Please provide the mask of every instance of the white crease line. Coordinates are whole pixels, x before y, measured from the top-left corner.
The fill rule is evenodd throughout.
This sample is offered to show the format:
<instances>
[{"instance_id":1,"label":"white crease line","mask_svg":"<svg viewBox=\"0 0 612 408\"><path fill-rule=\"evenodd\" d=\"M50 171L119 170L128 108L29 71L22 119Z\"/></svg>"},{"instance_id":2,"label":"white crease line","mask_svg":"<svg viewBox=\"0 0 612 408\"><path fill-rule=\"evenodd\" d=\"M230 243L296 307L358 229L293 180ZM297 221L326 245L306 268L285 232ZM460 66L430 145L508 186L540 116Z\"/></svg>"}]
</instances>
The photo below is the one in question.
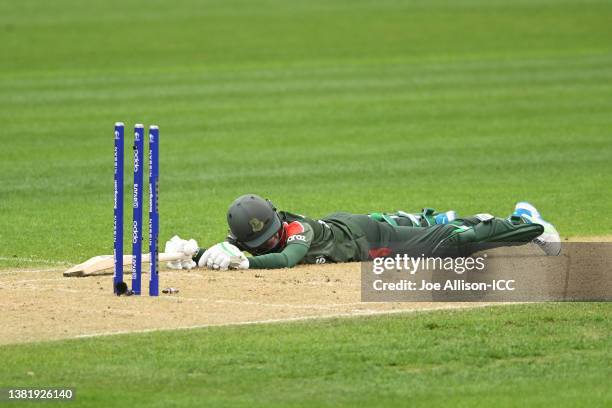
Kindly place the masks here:
<instances>
[{"instance_id":1,"label":"white crease line","mask_svg":"<svg viewBox=\"0 0 612 408\"><path fill-rule=\"evenodd\" d=\"M195 298L175 296L160 296L159 299L178 303L182 301L209 303L221 303L256 306L284 308L299 309L303 309L326 310L349 306L356 306L364 303L359 302L317 305L299 304L286 304L267 303L252 301L237 301L222 299ZM0 286L8 289L12 286L28 283L35 283L48 281L55 282L64 280L66 278L49 278L47 279L38 279L4 282L0 282ZM68 291L72 293L80 293L85 292L82 290L63 288L38 287L30 285L26 289L37 290L57 290ZM106 296L106 293L100 293L101 295Z\"/></svg>"},{"instance_id":2,"label":"white crease line","mask_svg":"<svg viewBox=\"0 0 612 408\"><path fill-rule=\"evenodd\" d=\"M285 304L267 303L252 301L237 301L222 299L193 298L189 297L166 296L161 296L157 299L179 303L183 301L205 303L220 303L240 305L270 307L294 309L330 310L332 310L340 307L364 305L360 302L329 304ZM25 289L38 290L50 290L74 293L83 293L83 291L74 289L64 288L53 288L47 287L43 288L34 286L29 286ZM53 281L64 280L61 278L45 279L29 280L15 281L10 283L19 284L34 282ZM4 282L0 282L0 287L3 287ZM108 295L100 293L105 297ZM140 296L143 298L147 298L147 296ZM11 287L8 284L6 288Z\"/></svg>"},{"instance_id":3,"label":"white crease line","mask_svg":"<svg viewBox=\"0 0 612 408\"><path fill-rule=\"evenodd\" d=\"M19 269L17 270L1 271L0 269L0 276L5 275L10 275L24 273L38 273L55 272L59 272L63 271L61 269L51 268L47 268L45 269L23 270Z\"/></svg>"},{"instance_id":4,"label":"white crease line","mask_svg":"<svg viewBox=\"0 0 612 408\"><path fill-rule=\"evenodd\" d=\"M199 329L213 327L244 326L262 324L269 324L295 322L314 320L319 320L348 317L346 318L392 314L425 312L441 310L447 310L486 307L491 306L504 305L508 303L497 303L493 304L455 305L416 309L399 309L380 311L361 311L357 313L342 313L326 315L309 316L275 319L269 319L252 321L214 324L207 324L168 328L147 329L127 331L104 332L78 335L73 337L65 338L68 339L78 339L129 334L133 334L150 333L167 331Z\"/></svg>"},{"instance_id":5,"label":"white crease line","mask_svg":"<svg viewBox=\"0 0 612 408\"><path fill-rule=\"evenodd\" d=\"M63 280L65 278L45 278L43 279L33 279L25 280L7 281L3 281L5 282L0 281L0 286L2 286L6 285L7 288L11 285L27 283L31 283L51 281L55 282Z\"/></svg>"},{"instance_id":6,"label":"white crease line","mask_svg":"<svg viewBox=\"0 0 612 408\"><path fill-rule=\"evenodd\" d=\"M287 304L265 303L253 301L236 301L221 299L216 300L212 299L200 298L174 297L162 297L162 299L179 302L183 300L192 302L213 303L231 304L253 306L274 307L278 308L301 309L328 310L340 307L361 305L364 303L357 302L353 303L325 304L320 305L316 304Z\"/></svg>"},{"instance_id":7,"label":"white crease line","mask_svg":"<svg viewBox=\"0 0 612 408\"><path fill-rule=\"evenodd\" d=\"M221 300L216 300L215 303L221 303L243 305L261 306L282 308L303 309L327 310L332 309L344 306L340 304L330 306L326 305L290 304L263 303L252 301L243 301ZM353 306L356 304L351 304L349 305Z\"/></svg>"},{"instance_id":8,"label":"white crease line","mask_svg":"<svg viewBox=\"0 0 612 408\"><path fill-rule=\"evenodd\" d=\"M236 301L223 299L198 298L174 296L169 295L167 296L161 296L157 299L177 303L184 301L189 302L208 303L234 304L239 305L271 307L297 309L332 310L340 307L357 306L375 303L386 303L384 302L369 302L367 303L361 302L322 304L287 304L267 303L252 301ZM140 298L145 299L150 297L141 294ZM108 294L100 294L106 297Z\"/></svg>"},{"instance_id":9,"label":"white crease line","mask_svg":"<svg viewBox=\"0 0 612 408\"><path fill-rule=\"evenodd\" d=\"M304 305L292 304L284 304L266 303L262 303L254 301L240 301L226 300L220 299L215 302L224 303L232 303L239 304L258 305L268 306L283 307L295 307L302 306ZM318 306L326 308L363 305L370 303L388 303L386 302L352 302L350 303L336 303L328 304L308 305L305 306L309 307L316 307Z\"/></svg>"},{"instance_id":10,"label":"white crease line","mask_svg":"<svg viewBox=\"0 0 612 408\"><path fill-rule=\"evenodd\" d=\"M60 261L44 259L27 258L19 257L0 257L0 261L6 261L29 262L36 262L44 264L66 265L70 265L70 261Z\"/></svg>"},{"instance_id":11,"label":"white crease line","mask_svg":"<svg viewBox=\"0 0 612 408\"><path fill-rule=\"evenodd\" d=\"M203 274L166 271L161 271L160 274L169 278L177 277L184 278L190 278L212 280L214 282L223 282L223 280L240 280L241 278L245 280L260 279L253 276L231 276L215 277ZM359 287L362 285L341 281L310 281L306 280L298 282L292 281L279 281L275 279L271 281L262 279L262 282L271 283L284 286L288 284L318 286L324 286L333 287L340 283L343 287ZM63 269L50 268L46 269L26 270L13 270L0 272L0 276L17 274L22 273L27 273L62 272ZM81 277L59 277L58 280L62 280L68 278L74 279L97 278L112 276L112 273Z\"/></svg>"}]
</instances>

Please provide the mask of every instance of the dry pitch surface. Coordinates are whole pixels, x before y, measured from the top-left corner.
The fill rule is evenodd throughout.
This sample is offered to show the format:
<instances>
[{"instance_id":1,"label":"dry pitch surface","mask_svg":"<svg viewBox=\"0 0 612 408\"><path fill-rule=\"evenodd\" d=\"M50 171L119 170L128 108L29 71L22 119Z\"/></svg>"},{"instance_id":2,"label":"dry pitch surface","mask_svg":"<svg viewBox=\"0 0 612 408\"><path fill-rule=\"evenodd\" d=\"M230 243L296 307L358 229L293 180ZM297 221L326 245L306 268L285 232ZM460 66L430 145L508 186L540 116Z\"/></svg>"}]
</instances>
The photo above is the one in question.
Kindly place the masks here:
<instances>
[{"instance_id":1,"label":"dry pitch surface","mask_svg":"<svg viewBox=\"0 0 612 408\"><path fill-rule=\"evenodd\" d=\"M143 331L202 327L212 325L247 324L341 316L353 316L481 306L486 303L447 303L441 302L361 303L360 263L343 264L311 265L279 270L215 271L197 269L190 271L161 270L160 275L160 289L171 287L179 289L179 293L151 298L147 296L118 297L111 294L112 276L99 276L83 278L66 278L62 276L64 266L51 269L13 270L0 270L0 325L5 328L0 334L0 344L19 343ZM612 242L612 236L574 239L580 241ZM148 274L143 274L143 292L148 291Z\"/></svg>"},{"instance_id":2,"label":"dry pitch surface","mask_svg":"<svg viewBox=\"0 0 612 408\"><path fill-rule=\"evenodd\" d=\"M288 270L262 270L222 272L203 270L179 271L161 270L160 275L160 288L173 287L179 289L179 293L152 298L145 296L118 297L111 295L112 277L65 278L61 276L63 269L56 269L0 271L0 307L3 311L0 324L7 329L0 332L0 344L17 343L139 331L199 327L203 326L297 320L321 317L363 315L474 306L468 303L360 303L360 263L319 266L301 266ZM143 274L143 289L148 288L148 275Z\"/></svg>"}]
</instances>

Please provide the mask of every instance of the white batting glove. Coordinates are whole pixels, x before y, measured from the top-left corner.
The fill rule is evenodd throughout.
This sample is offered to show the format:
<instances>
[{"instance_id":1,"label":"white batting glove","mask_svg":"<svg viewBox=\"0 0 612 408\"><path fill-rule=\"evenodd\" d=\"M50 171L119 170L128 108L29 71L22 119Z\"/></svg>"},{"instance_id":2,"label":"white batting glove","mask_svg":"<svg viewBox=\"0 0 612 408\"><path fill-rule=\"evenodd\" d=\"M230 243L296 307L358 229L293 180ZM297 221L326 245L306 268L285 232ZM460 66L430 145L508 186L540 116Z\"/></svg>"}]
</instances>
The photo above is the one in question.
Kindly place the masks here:
<instances>
[{"instance_id":1,"label":"white batting glove","mask_svg":"<svg viewBox=\"0 0 612 408\"><path fill-rule=\"evenodd\" d=\"M182 270L190 270L196 267L198 265L191 259L185 259L181 260L171 261L167 262L167 266L169 269Z\"/></svg>"},{"instance_id":2,"label":"white batting glove","mask_svg":"<svg viewBox=\"0 0 612 408\"><path fill-rule=\"evenodd\" d=\"M192 239L188 240L182 239L177 235L176 235L166 242L164 252L169 253L181 253L185 254L185 259L173 261L167 263L168 268L177 270L184 269L190 270L197 265L190 259L198 251L198 246L196 241Z\"/></svg>"},{"instance_id":3,"label":"white batting glove","mask_svg":"<svg viewBox=\"0 0 612 408\"><path fill-rule=\"evenodd\" d=\"M197 265L192 259L185 259L181 261L180 260L181 268L181 269L188 270L190 270L198 266Z\"/></svg>"},{"instance_id":4,"label":"white batting glove","mask_svg":"<svg viewBox=\"0 0 612 408\"><path fill-rule=\"evenodd\" d=\"M197 252L198 248L197 242L193 239L188 240L182 239L177 235L174 235L170 240L166 242L164 252L169 253L184 253L186 257L191 257Z\"/></svg>"},{"instance_id":5,"label":"white batting glove","mask_svg":"<svg viewBox=\"0 0 612 408\"><path fill-rule=\"evenodd\" d=\"M197 264L201 267L205 267L218 270L237 269L248 269L249 265L248 259L246 257L239 248L227 242L223 242L215 245L206 250Z\"/></svg>"},{"instance_id":6,"label":"white batting glove","mask_svg":"<svg viewBox=\"0 0 612 408\"><path fill-rule=\"evenodd\" d=\"M187 240L184 244L182 252L187 256L191 259L196 253L199 249L198 244L194 239Z\"/></svg>"},{"instance_id":7,"label":"white batting glove","mask_svg":"<svg viewBox=\"0 0 612 408\"><path fill-rule=\"evenodd\" d=\"M183 251L184 243L185 245L186 240L181 239L178 235L174 235L170 240L166 242L164 252L169 253L178 253Z\"/></svg>"}]
</instances>

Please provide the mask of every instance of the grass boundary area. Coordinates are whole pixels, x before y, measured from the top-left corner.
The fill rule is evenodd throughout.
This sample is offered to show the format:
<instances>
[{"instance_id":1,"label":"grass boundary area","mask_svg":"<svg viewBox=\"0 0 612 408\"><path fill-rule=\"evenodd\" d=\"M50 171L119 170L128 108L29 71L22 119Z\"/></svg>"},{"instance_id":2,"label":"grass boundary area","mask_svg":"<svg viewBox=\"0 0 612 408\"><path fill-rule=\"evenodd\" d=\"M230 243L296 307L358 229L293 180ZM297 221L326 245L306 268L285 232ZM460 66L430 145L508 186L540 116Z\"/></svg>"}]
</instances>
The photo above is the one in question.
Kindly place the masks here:
<instances>
[{"instance_id":1,"label":"grass boundary area","mask_svg":"<svg viewBox=\"0 0 612 408\"><path fill-rule=\"evenodd\" d=\"M342 313L319 316L307 316L287 318L257 320L244 322L234 322L219 324L207 324L197 325L175 328L161 328L130 331L118 331L81 335L63 340L77 340L82 339L124 335L154 333L159 332L176 331L193 330L220 327L266 325L306 322L319 320L344 319L375 317L389 315L421 313L448 310L455 310L506 305L508 303L492 303L482 304L478 303L468 304L462 303L459 305L448 305L436 307L416 309L371 310L355 313ZM64 341L62 340L51 340L54 341Z\"/></svg>"},{"instance_id":2,"label":"grass boundary area","mask_svg":"<svg viewBox=\"0 0 612 408\"><path fill-rule=\"evenodd\" d=\"M188 406L198 404L217 406L394 406L409 403L419 406L526 406L605 406L612 397L608 384L612 308L609 303L546 303L378 316L359 319L339 318L266 325L245 325L125 335L5 346L0 349L2 386L71 386L76 389L79 406L108 406L119 400L133 406Z\"/></svg>"}]
</instances>

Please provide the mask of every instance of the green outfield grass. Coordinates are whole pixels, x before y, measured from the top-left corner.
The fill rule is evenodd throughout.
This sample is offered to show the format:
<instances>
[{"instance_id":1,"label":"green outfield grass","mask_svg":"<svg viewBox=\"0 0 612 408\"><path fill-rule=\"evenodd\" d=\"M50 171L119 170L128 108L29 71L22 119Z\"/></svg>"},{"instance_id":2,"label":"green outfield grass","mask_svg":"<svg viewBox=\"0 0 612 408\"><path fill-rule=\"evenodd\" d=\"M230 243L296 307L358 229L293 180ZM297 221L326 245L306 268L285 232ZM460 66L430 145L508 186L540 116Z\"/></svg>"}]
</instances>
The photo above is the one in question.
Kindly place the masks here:
<instances>
[{"instance_id":1,"label":"green outfield grass","mask_svg":"<svg viewBox=\"0 0 612 408\"><path fill-rule=\"evenodd\" d=\"M518 1L310 1L306 2L196 1L110 1L90 3L66 1L25 1L0 3L0 143L0 266L16 267L73 262L112 250L112 129L114 121L157 123L161 130L161 241L177 233L208 245L224 237L226 207L236 195L252 191L273 199L279 207L318 217L335 211L418 210L424 206L458 210L463 214L488 211L505 217L516 200L532 200L565 236L609 234L612 169L612 2ZM126 215L130 218L129 169L126 173Z\"/></svg>"},{"instance_id":2,"label":"green outfield grass","mask_svg":"<svg viewBox=\"0 0 612 408\"><path fill-rule=\"evenodd\" d=\"M502 306L462 311L427 312L373 318L343 319L276 325L242 326L144 334L4 347L0 349L0 385L39 386L70 386L76 389L78 406L110 406L114 403L132 407L202 406L263 407L391 406L574 407L608 406L612 399L609 383L612 320L611 309L603 304L549 304Z\"/></svg>"},{"instance_id":3,"label":"green outfield grass","mask_svg":"<svg viewBox=\"0 0 612 408\"><path fill-rule=\"evenodd\" d=\"M100 2L24 0L0 4L0 268L64 265L112 251L112 134L114 122L158 124L161 132L160 209L162 243L174 234L197 239L203 247L225 237L225 210L234 197L250 191L271 198L281 208L317 217L340 210L356 212L435 209L508 215L517 200L531 200L564 236L609 235L612 218L612 1L492 0L443 1L347 0L281 1L114 0ZM0 386L75 386L79 406L280 406L610 406L611 308L606 304L546 304L270 325L215 328L0 347ZM126 224L130 223L130 160L126 157Z\"/></svg>"}]
</instances>

